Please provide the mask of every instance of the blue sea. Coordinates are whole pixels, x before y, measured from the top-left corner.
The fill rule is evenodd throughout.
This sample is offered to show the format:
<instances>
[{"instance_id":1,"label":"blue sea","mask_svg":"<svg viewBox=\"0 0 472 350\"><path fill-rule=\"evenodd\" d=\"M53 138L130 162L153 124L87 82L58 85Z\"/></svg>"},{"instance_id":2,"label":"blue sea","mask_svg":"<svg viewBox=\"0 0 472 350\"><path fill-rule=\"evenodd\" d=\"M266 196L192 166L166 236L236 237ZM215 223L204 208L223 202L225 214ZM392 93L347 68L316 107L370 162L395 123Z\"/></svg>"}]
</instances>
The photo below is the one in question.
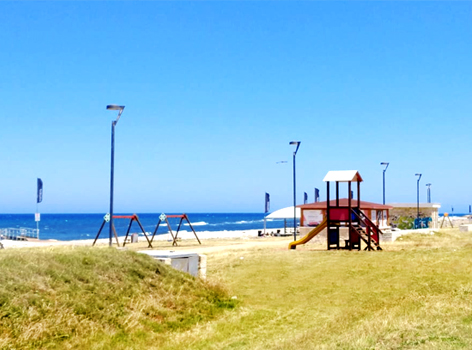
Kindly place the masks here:
<instances>
[{"instance_id":1,"label":"blue sea","mask_svg":"<svg viewBox=\"0 0 472 350\"><path fill-rule=\"evenodd\" d=\"M104 214L41 214L41 219L39 223L40 239L71 240L94 239L103 223ZM227 231L256 229L262 230L264 226L264 213L186 213L196 232L203 231ZM34 214L0 214L0 228L37 228L34 219ZM159 220L159 214L138 214L141 223L146 232L153 232ZM129 219L113 219L119 237L125 235L130 221ZM279 220L267 220L266 227L271 229L284 227L284 219ZM180 219L174 218L168 218L173 231L177 229ZM160 224L157 234L164 234L168 232L166 222ZM99 238L107 238L109 227L106 223ZM138 224L133 222L130 232L141 232ZM185 219L180 230L191 231ZM293 227L293 220L287 219L287 228Z\"/></svg>"}]
</instances>

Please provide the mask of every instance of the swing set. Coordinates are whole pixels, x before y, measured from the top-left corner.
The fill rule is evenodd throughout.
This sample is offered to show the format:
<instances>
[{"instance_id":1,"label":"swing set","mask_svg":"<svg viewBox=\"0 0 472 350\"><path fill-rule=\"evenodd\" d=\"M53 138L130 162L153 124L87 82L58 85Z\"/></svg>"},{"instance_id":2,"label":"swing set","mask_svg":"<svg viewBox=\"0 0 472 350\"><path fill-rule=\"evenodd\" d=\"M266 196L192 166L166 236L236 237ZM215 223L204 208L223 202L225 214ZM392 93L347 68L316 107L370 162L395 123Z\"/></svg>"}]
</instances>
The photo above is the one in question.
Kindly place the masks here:
<instances>
[{"instance_id":1,"label":"swing set","mask_svg":"<svg viewBox=\"0 0 472 350\"><path fill-rule=\"evenodd\" d=\"M442 220L440 227L441 228L442 228L444 223L445 223L446 217L447 219L448 220L450 225L451 225L451 228L455 227L454 226L450 218L448 213L445 213ZM446 225L445 227L447 226L447 222L446 221Z\"/></svg>"},{"instance_id":2,"label":"swing set","mask_svg":"<svg viewBox=\"0 0 472 350\"><path fill-rule=\"evenodd\" d=\"M169 232L171 235L173 240L172 244L173 246L177 246L177 239L183 220L185 220L188 222L189 226L193 232L200 245L201 243L193 227L188 218L187 214L173 215L167 215L163 213L159 216L159 220L154 231L149 244L151 245L161 223L165 221L167 225ZM168 218L180 218L180 221L176 232L174 237L174 235L171 226L169 222Z\"/></svg>"},{"instance_id":3,"label":"swing set","mask_svg":"<svg viewBox=\"0 0 472 350\"><path fill-rule=\"evenodd\" d=\"M134 220L139 226L148 243L148 248L153 248L152 243L161 223L162 222L166 222L168 229L173 241L172 244L173 246L177 246L178 233L179 233L183 221L186 220L200 245L201 243L191 223L188 218L187 214L173 215L167 215L163 213L159 216L159 220L153 233L151 239L149 239L141 223L137 214L129 215L113 215L113 219L130 219L125 238L123 242L123 247L125 247ZM168 218L180 218L180 221L177 230L174 235ZM109 221L108 214L104 218L104 219L98 232L92 245L94 246L102 231L105 224ZM113 223L112 228L118 247L120 246L117 233Z\"/></svg>"},{"instance_id":4,"label":"swing set","mask_svg":"<svg viewBox=\"0 0 472 350\"><path fill-rule=\"evenodd\" d=\"M128 237L133 221L137 222L149 245L147 246L152 248L152 240L150 241L141 223L137 214L132 214L134 215L113 215L113 219L130 219L130 220L126 234L123 244L123 248L125 246L127 241ZM103 222L97 234L92 246L94 246L103 228L108 221L106 217L105 217ZM115 225L112 225L112 230L114 234L118 247L120 246L117 233L115 227Z\"/></svg>"}]
</instances>

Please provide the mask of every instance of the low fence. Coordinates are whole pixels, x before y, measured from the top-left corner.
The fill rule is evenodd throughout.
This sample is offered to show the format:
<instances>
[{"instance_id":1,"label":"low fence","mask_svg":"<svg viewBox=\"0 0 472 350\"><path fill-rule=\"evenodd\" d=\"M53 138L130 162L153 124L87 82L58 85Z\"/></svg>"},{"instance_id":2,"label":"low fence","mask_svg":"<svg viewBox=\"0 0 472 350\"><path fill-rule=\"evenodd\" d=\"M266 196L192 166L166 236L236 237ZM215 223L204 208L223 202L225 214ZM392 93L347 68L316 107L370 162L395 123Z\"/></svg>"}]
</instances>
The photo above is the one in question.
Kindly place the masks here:
<instances>
[{"instance_id":1,"label":"low fence","mask_svg":"<svg viewBox=\"0 0 472 350\"><path fill-rule=\"evenodd\" d=\"M0 234L1 238L5 239L16 240L24 240L27 238L32 238L39 239L39 231L38 229L26 228L0 228Z\"/></svg>"}]
</instances>

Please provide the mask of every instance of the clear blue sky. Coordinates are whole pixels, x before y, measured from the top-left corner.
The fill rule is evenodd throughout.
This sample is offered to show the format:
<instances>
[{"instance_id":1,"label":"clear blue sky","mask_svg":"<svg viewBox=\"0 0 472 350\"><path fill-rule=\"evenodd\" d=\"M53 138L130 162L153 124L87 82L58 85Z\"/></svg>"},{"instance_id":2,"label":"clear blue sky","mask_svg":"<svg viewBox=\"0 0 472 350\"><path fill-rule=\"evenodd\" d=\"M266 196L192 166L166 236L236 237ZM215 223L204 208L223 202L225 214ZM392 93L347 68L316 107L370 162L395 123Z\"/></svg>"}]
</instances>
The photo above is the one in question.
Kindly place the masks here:
<instances>
[{"instance_id":1,"label":"clear blue sky","mask_svg":"<svg viewBox=\"0 0 472 350\"><path fill-rule=\"evenodd\" d=\"M0 2L0 7L0 213L29 213L35 210L37 176L44 181L43 213L108 212L109 195L111 122L117 113L105 110L106 104L122 104L126 107L116 130L115 187L115 212L263 212L265 191L270 193L272 211L292 204L292 140L302 141L297 157L297 197L300 204L305 191L313 202L313 187L321 188L321 200L327 197L322 179L329 170L358 170L363 177L362 200L382 202L382 161L390 162L387 174L387 202L416 202L416 173L423 173L420 185L421 202L426 201L426 183L432 183L432 200L443 205L442 211L467 212L472 200L471 162L472 156L472 2L120 2Z\"/></svg>"}]
</instances>

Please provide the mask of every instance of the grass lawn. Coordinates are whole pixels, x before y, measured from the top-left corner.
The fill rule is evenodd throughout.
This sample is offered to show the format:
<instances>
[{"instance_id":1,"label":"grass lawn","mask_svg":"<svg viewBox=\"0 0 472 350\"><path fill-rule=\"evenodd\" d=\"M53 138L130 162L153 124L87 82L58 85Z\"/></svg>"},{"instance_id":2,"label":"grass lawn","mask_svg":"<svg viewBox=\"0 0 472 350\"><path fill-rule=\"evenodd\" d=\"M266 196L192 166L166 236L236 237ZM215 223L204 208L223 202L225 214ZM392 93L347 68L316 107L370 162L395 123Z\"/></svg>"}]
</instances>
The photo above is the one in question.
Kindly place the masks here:
<instances>
[{"instance_id":1,"label":"grass lawn","mask_svg":"<svg viewBox=\"0 0 472 350\"><path fill-rule=\"evenodd\" d=\"M191 241L182 241L179 247L170 247L168 242L161 243L160 249L189 249L204 252L208 258L208 281L201 281L167 267L145 256L109 248L58 248L8 249L0 252L0 349L298 349L472 349L472 234L448 228L433 235L415 234L402 237L396 242L383 244L384 251L326 251L324 246L311 244L292 250L287 249L290 238L276 238L244 240L209 240L200 245ZM144 249L139 245L130 245L129 249Z\"/></svg>"},{"instance_id":2,"label":"grass lawn","mask_svg":"<svg viewBox=\"0 0 472 350\"><path fill-rule=\"evenodd\" d=\"M237 310L227 311L221 318L200 324L187 331L172 334L163 348L168 349L472 349L472 235L449 228L433 235L412 235L403 237L397 242L384 245L384 252L371 252L325 251L323 246L308 245L293 251L287 250L285 242L281 242L280 248L251 248L244 250L208 254L208 274L228 287L242 304Z\"/></svg>"},{"instance_id":3,"label":"grass lawn","mask_svg":"<svg viewBox=\"0 0 472 350\"><path fill-rule=\"evenodd\" d=\"M203 281L165 265L143 254L107 248L75 247L54 247L54 248L8 249L0 250L0 349L146 349L155 347L170 334L181 331L221 315L222 311L234 308L238 302L230 298L226 290L218 285Z\"/></svg>"}]
</instances>

